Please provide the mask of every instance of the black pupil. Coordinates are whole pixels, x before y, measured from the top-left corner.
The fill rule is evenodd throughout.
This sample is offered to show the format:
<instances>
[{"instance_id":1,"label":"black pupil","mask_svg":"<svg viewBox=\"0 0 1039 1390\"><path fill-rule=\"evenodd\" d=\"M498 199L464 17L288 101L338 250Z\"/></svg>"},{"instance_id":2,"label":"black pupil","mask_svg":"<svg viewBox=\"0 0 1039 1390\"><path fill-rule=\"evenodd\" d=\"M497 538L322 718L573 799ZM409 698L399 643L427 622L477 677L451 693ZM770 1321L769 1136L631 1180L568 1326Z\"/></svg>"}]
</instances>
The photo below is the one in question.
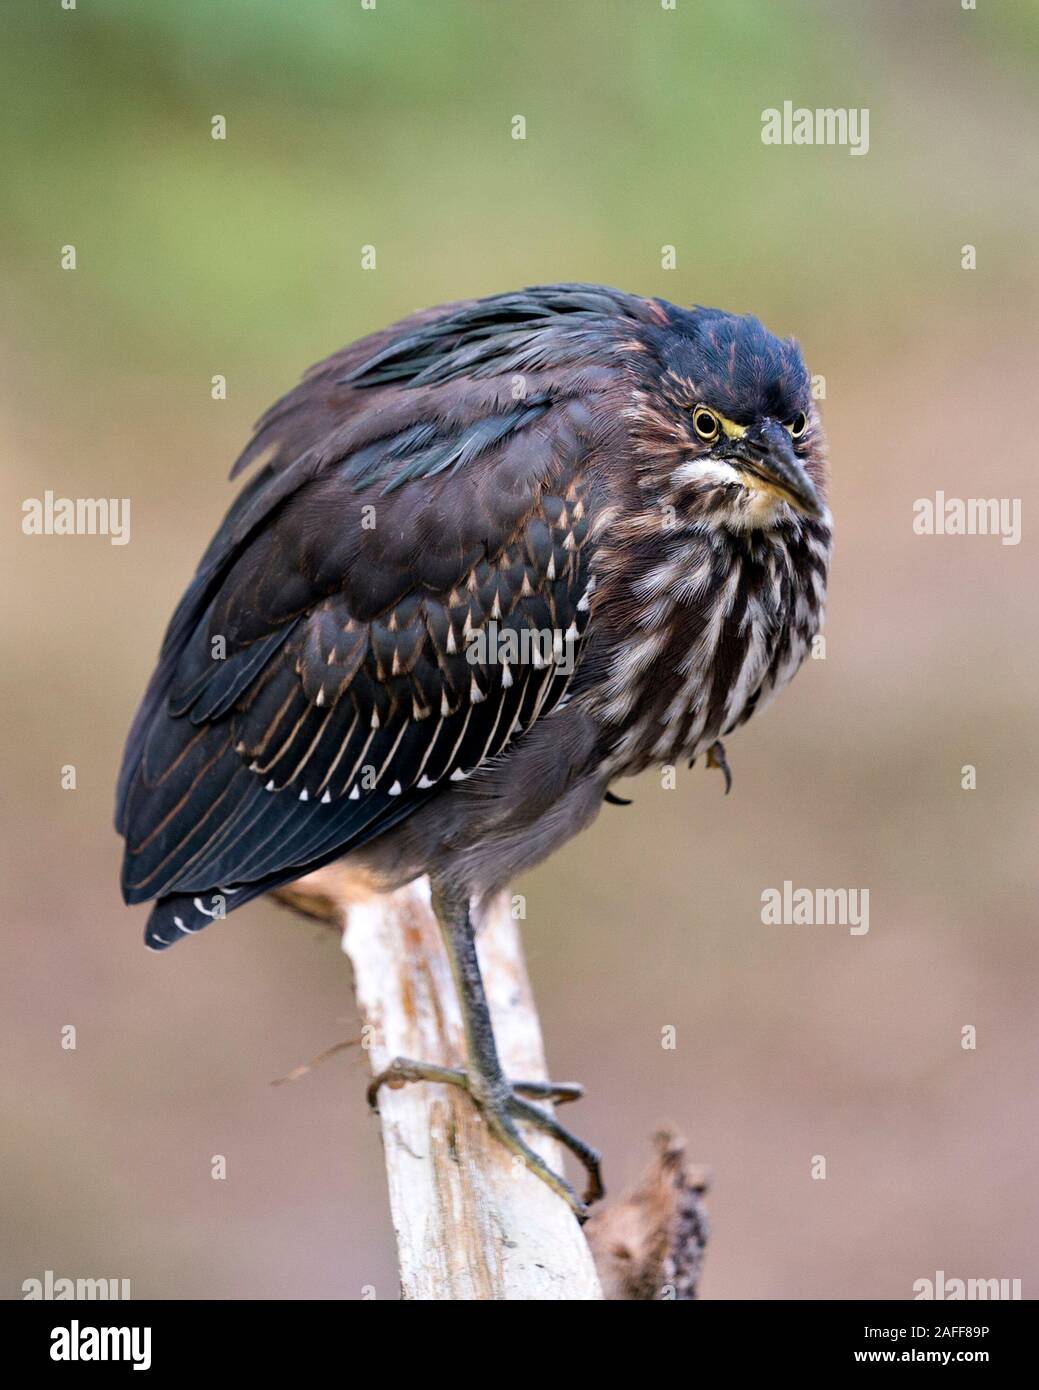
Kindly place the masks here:
<instances>
[{"instance_id":1,"label":"black pupil","mask_svg":"<svg viewBox=\"0 0 1039 1390\"><path fill-rule=\"evenodd\" d=\"M707 435L712 434L716 428L715 420L711 415L706 412L700 412L697 417L697 427L702 434Z\"/></svg>"},{"instance_id":2,"label":"black pupil","mask_svg":"<svg viewBox=\"0 0 1039 1390\"><path fill-rule=\"evenodd\" d=\"M793 423L793 433L798 434L802 433L806 425L806 418L803 412L797 415Z\"/></svg>"}]
</instances>

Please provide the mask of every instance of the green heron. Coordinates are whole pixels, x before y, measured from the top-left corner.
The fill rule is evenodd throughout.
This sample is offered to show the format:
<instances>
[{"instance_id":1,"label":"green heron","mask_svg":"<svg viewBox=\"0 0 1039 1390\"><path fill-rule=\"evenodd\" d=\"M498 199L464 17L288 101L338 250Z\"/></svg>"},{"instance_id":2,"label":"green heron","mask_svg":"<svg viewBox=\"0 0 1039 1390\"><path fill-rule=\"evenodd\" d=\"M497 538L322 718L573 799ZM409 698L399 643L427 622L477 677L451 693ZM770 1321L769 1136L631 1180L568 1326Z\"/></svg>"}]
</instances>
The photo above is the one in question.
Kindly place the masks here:
<instances>
[{"instance_id":1,"label":"green heron","mask_svg":"<svg viewBox=\"0 0 1039 1390\"><path fill-rule=\"evenodd\" d=\"M575 1099L580 1087L507 1080L498 1058L473 940L478 904L594 820L615 778L702 754L728 772L721 743L799 669L822 618L831 537L823 435L798 344L772 336L756 318L639 297L597 286L558 284L423 311L328 358L265 414L231 475L264 460L232 505L172 618L156 669L129 734L118 790L117 825L126 841L122 891L130 904L154 899L145 942L160 951L248 901L336 861L356 884L385 892L427 874L461 1002L468 1055L465 1071L402 1058L371 1087L427 1079L464 1086L498 1136L583 1216L586 1203L526 1145L519 1128L529 1124L556 1135L589 1170L587 1202L601 1194L597 1154L534 1102Z\"/></svg>"}]
</instances>

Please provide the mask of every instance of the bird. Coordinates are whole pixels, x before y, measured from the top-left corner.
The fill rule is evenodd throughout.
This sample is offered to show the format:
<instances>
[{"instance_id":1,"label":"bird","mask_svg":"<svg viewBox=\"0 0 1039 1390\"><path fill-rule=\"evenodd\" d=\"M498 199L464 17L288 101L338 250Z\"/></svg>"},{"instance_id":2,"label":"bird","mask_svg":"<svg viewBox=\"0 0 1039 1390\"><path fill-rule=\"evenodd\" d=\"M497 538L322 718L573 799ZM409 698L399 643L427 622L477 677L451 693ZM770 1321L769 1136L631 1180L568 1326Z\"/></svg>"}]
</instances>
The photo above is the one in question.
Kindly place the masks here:
<instances>
[{"instance_id":1,"label":"bird","mask_svg":"<svg viewBox=\"0 0 1039 1390\"><path fill-rule=\"evenodd\" d=\"M152 902L144 942L160 952L244 905L332 865L363 892L388 892L425 876L459 995L467 1052L464 1068L399 1057L368 1089L374 1105L381 1087L439 1080L465 1090L498 1138L583 1218L603 1190L598 1152L561 1125L544 1103L577 1099L580 1086L509 1079L499 1060L474 943L482 903L593 822L618 778L703 755L731 781L723 741L793 678L822 624L832 540L826 441L799 344L770 333L756 317L579 283L557 283L426 309L333 353L263 415L230 476L253 470L215 534L173 616L128 737L118 782L116 826L125 841L121 889L127 904ZM531 1127L555 1135L587 1170L583 1197L531 1148L522 1131Z\"/></svg>"}]
</instances>

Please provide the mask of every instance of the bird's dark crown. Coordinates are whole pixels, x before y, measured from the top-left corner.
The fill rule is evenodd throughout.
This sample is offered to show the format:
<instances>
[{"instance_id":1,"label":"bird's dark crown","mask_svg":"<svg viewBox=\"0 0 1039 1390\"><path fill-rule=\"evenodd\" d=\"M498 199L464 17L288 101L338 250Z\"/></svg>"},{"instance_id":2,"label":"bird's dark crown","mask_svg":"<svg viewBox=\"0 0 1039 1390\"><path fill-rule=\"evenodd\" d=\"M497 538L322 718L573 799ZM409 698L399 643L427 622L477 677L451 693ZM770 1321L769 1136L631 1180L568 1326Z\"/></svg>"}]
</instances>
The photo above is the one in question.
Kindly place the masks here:
<instances>
[{"instance_id":1,"label":"bird's dark crown","mask_svg":"<svg viewBox=\"0 0 1039 1390\"><path fill-rule=\"evenodd\" d=\"M686 310L658 300L667 315L670 326L661 332L657 350L672 379L696 398L738 424L748 424L766 417L783 423L810 407L810 378L795 340L780 339L768 331L756 317L697 306ZM695 402L690 399L680 402L688 406Z\"/></svg>"}]
</instances>

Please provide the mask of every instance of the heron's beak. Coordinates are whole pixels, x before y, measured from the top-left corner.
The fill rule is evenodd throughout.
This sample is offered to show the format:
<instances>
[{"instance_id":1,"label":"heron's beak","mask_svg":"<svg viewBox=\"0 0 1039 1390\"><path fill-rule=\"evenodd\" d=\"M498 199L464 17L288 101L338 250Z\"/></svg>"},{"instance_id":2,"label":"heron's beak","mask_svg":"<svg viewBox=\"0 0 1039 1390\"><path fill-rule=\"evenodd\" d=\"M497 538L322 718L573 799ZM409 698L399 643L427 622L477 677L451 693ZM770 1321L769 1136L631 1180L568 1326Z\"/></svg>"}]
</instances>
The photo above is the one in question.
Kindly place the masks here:
<instances>
[{"instance_id":1,"label":"heron's beak","mask_svg":"<svg viewBox=\"0 0 1039 1390\"><path fill-rule=\"evenodd\" d=\"M748 486L777 496L808 516L817 517L822 514L822 503L814 483L794 450L789 434L779 422L767 420L747 429L733 444L730 457L733 463L746 478Z\"/></svg>"}]
</instances>

